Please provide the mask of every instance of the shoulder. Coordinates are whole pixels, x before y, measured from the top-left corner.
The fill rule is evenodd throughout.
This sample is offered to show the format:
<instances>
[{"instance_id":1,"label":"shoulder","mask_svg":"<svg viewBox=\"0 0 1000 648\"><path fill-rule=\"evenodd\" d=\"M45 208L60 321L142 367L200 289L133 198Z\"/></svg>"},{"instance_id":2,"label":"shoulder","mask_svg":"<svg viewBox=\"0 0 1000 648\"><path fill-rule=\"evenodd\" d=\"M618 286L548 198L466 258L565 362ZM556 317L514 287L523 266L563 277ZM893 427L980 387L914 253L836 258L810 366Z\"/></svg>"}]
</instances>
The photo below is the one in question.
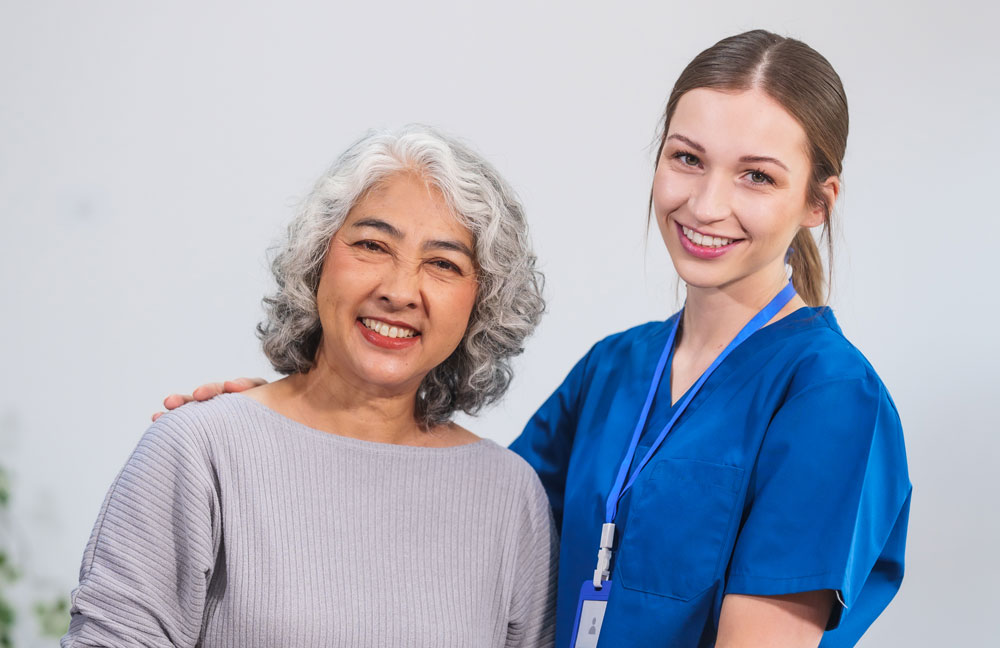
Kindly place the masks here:
<instances>
[{"instance_id":1,"label":"shoulder","mask_svg":"<svg viewBox=\"0 0 1000 648\"><path fill-rule=\"evenodd\" d=\"M664 321L650 321L609 335L595 343L578 363L575 369L585 375L592 374L595 369L611 361L619 368L635 368L644 367L651 362L655 362L667 341L676 314Z\"/></svg>"},{"instance_id":2,"label":"shoulder","mask_svg":"<svg viewBox=\"0 0 1000 648\"><path fill-rule=\"evenodd\" d=\"M844 334L831 309L825 308L813 309L813 314L789 323L789 334L783 345L782 353L794 354L794 370L789 388L789 396L809 390L835 390L849 386L857 393L866 394L873 399L889 398L887 390L874 368L865 356Z\"/></svg>"},{"instance_id":3,"label":"shoulder","mask_svg":"<svg viewBox=\"0 0 1000 648\"><path fill-rule=\"evenodd\" d=\"M144 433L116 478L109 493L106 507L131 511L130 515L141 516L134 512L142 508L143 516L154 510L160 514L178 507L198 507L207 502L213 502L218 488L219 439L225 432L229 418L223 404L210 401L205 403L192 403L167 413L157 419Z\"/></svg>"},{"instance_id":4,"label":"shoulder","mask_svg":"<svg viewBox=\"0 0 1000 648\"><path fill-rule=\"evenodd\" d=\"M792 319L783 325L785 329L776 331L775 344L762 346L758 351L767 355L767 361L757 369L766 380L773 376L780 393L777 404L784 416L777 418L771 425L793 423L798 435L804 429L809 429L813 435L827 434L835 430L858 437L864 445L872 434L888 434L898 438L902 432L900 417L887 388L872 365L862 353L844 334L829 308L819 308ZM808 426L798 425L803 421L808 421Z\"/></svg>"},{"instance_id":5,"label":"shoulder","mask_svg":"<svg viewBox=\"0 0 1000 648\"><path fill-rule=\"evenodd\" d=\"M609 354L617 354L625 350L630 350L638 346L645 346L652 342L658 342L664 343L669 335L671 326L678 315L676 314L666 320L660 321L652 321L640 324L625 330L610 334L593 345L590 354L599 356Z\"/></svg>"},{"instance_id":6,"label":"shoulder","mask_svg":"<svg viewBox=\"0 0 1000 648\"><path fill-rule=\"evenodd\" d=\"M543 487L536 471L525 459L513 451L497 444L491 440L485 439L475 444L478 451L476 455L481 463L475 467L477 472L487 472L492 474L495 486L509 488L518 494L522 498L530 502L543 502L547 508L548 501Z\"/></svg>"},{"instance_id":7,"label":"shoulder","mask_svg":"<svg viewBox=\"0 0 1000 648\"><path fill-rule=\"evenodd\" d=\"M208 459L224 440L231 436L237 427L246 427L255 417L254 413L247 405L247 399L237 395L222 395L207 401L189 403L162 415L149 427L139 444L139 449L148 448L159 452L193 460L198 457Z\"/></svg>"},{"instance_id":8,"label":"shoulder","mask_svg":"<svg viewBox=\"0 0 1000 648\"><path fill-rule=\"evenodd\" d=\"M511 450L500 445L490 439L484 438L466 447L475 447L474 462L480 465L476 467L488 467L514 482L521 484L526 484L537 478L535 471L522 457Z\"/></svg>"}]
</instances>

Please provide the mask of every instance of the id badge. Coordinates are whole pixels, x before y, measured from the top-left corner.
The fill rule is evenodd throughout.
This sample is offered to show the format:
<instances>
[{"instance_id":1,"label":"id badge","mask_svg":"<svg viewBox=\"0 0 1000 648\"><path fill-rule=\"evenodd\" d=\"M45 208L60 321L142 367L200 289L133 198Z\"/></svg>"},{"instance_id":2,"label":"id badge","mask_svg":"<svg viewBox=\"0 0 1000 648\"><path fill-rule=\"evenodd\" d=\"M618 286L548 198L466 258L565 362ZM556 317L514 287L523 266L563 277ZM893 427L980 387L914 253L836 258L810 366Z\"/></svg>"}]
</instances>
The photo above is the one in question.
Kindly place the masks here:
<instances>
[{"instance_id":1,"label":"id badge","mask_svg":"<svg viewBox=\"0 0 1000 648\"><path fill-rule=\"evenodd\" d=\"M570 648L596 648L599 638L611 586L611 581L605 581L600 590L594 588L592 581L588 580L581 587L577 611L570 643Z\"/></svg>"}]
</instances>

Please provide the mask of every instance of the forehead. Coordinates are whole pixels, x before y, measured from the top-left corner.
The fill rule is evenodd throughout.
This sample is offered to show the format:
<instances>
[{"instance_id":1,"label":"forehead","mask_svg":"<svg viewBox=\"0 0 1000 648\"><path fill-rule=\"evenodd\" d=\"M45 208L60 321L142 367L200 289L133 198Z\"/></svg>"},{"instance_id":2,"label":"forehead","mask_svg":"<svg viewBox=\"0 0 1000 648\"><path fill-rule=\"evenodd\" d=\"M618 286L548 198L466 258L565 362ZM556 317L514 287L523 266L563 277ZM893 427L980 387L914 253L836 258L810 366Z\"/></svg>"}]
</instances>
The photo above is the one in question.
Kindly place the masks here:
<instances>
[{"instance_id":1,"label":"forehead","mask_svg":"<svg viewBox=\"0 0 1000 648\"><path fill-rule=\"evenodd\" d=\"M364 194L349 212L345 226L364 218L376 218L389 222L406 235L415 235L419 238L438 236L445 233L471 243L472 239L471 232L458 218L439 189L419 174L412 172L399 172L381 180Z\"/></svg>"},{"instance_id":2,"label":"forehead","mask_svg":"<svg viewBox=\"0 0 1000 648\"><path fill-rule=\"evenodd\" d=\"M763 155L791 161L808 161L807 139L803 129L796 119L775 100L758 89L736 92L699 88L687 92L679 100L666 135L681 134L701 144L708 152L726 156Z\"/></svg>"}]
</instances>

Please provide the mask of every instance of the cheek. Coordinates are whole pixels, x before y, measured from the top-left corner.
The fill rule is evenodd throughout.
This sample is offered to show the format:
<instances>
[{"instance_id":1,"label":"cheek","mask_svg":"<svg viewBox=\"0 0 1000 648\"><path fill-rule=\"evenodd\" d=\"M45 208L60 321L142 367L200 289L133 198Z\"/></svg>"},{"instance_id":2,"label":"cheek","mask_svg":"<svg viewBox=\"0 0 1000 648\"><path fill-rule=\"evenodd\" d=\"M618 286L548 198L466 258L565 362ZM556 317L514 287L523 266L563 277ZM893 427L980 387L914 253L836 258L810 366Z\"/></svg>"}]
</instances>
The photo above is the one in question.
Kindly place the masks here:
<instances>
[{"instance_id":1,"label":"cheek","mask_svg":"<svg viewBox=\"0 0 1000 648\"><path fill-rule=\"evenodd\" d=\"M317 291L317 303L322 317L324 309L328 310L340 304L352 302L363 297L378 283L378 269L372 264L363 262L348 252L331 250L323 266Z\"/></svg>"},{"instance_id":2,"label":"cheek","mask_svg":"<svg viewBox=\"0 0 1000 648\"><path fill-rule=\"evenodd\" d=\"M458 290L456 291L455 302L454 304L456 311L462 313L463 317L455 318L461 322L461 327L463 334L471 317L472 311L475 305L478 289L477 281L469 281Z\"/></svg>"},{"instance_id":3,"label":"cheek","mask_svg":"<svg viewBox=\"0 0 1000 648\"><path fill-rule=\"evenodd\" d=\"M444 327L450 335L460 339L465 332L474 306L477 294L477 282L471 281L457 282L446 286L442 286L436 292L435 305L431 308L438 318L444 318Z\"/></svg>"},{"instance_id":4,"label":"cheek","mask_svg":"<svg viewBox=\"0 0 1000 648\"><path fill-rule=\"evenodd\" d=\"M756 240L760 242L777 242L784 243L791 239L798 230L800 221L800 213L787 201L774 199L773 197L755 197L755 200L745 200L742 204L737 206L742 228Z\"/></svg>"},{"instance_id":5,"label":"cheek","mask_svg":"<svg viewBox=\"0 0 1000 648\"><path fill-rule=\"evenodd\" d=\"M687 198L687 188L683 178L678 177L667 169L666 164L661 163L654 176L652 187L652 198L653 210L658 222L662 228L667 216L686 202Z\"/></svg>"}]
</instances>

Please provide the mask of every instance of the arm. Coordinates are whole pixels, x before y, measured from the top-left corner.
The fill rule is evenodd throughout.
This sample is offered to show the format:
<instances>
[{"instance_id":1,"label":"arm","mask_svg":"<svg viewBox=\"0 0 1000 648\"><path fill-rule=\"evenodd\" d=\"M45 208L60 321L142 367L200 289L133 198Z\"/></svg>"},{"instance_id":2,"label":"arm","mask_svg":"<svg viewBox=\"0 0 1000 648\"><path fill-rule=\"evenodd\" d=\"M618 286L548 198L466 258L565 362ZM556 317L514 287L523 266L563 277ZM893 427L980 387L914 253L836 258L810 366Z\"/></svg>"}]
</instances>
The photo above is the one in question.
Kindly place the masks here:
<instances>
[{"instance_id":1,"label":"arm","mask_svg":"<svg viewBox=\"0 0 1000 648\"><path fill-rule=\"evenodd\" d=\"M520 540L516 566L513 578L513 592L505 648L551 648L555 637L555 612L558 566L558 538L545 490L532 473L528 490L526 511L517 536Z\"/></svg>"},{"instance_id":2,"label":"arm","mask_svg":"<svg viewBox=\"0 0 1000 648\"><path fill-rule=\"evenodd\" d=\"M771 420L757 458L748 493L748 504L729 566L724 603L734 610L732 595L774 603L774 597L791 596L810 603L818 618L800 609L802 620L819 618L833 645L853 645L889 602L901 583L910 489L900 426L895 409L877 378L864 376L806 385L787 399ZM720 613L720 622L740 631L735 637L742 640L747 614L727 619ZM837 599L818 609L808 592L836 592ZM795 633L795 622L788 628Z\"/></svg>"},{"instance_id":3,"label":"arm","mask_svg":"<svg viewBox=\"0 0 1000 648\"><path fill-rule=\"evenodd\" d=\"M537 411L527 424L519 437L511 444L510 449L526 460L535 470L547 494L557 529L561 526L566 476L575 435L579 404L586 382L585 371L593 349L577 363L557 389Z\"/></svg>"},{"instance_id":4,"label":"arm","mask_svg":"<svg viewBox=\"0 0 1000 648\"><path fill-rule=\"evenodd\" d=\"M762 646L773 648L817 648L827 625L834 600L833 592L828 589L794 594L770 596L757 596L732 594L725 596L720 615L720 624L716 644L717 648L751 648Z\"/></svg>"},{"instance_id":5,"label":"arm","mask_svg":"<svg viewBox=\"0 0 1000 648\"><path fill-rule=\"evenodd\" d=\"M84 554L79 585L72 594L70 629L62 641L63 648L94 646L194 646L199 639L209 586L221 537L219 502L204 446L196 441L187 426L178 425L179 419L172 415L153 425L144 436L109 491Z\"/></svg>"}]
</instances>

